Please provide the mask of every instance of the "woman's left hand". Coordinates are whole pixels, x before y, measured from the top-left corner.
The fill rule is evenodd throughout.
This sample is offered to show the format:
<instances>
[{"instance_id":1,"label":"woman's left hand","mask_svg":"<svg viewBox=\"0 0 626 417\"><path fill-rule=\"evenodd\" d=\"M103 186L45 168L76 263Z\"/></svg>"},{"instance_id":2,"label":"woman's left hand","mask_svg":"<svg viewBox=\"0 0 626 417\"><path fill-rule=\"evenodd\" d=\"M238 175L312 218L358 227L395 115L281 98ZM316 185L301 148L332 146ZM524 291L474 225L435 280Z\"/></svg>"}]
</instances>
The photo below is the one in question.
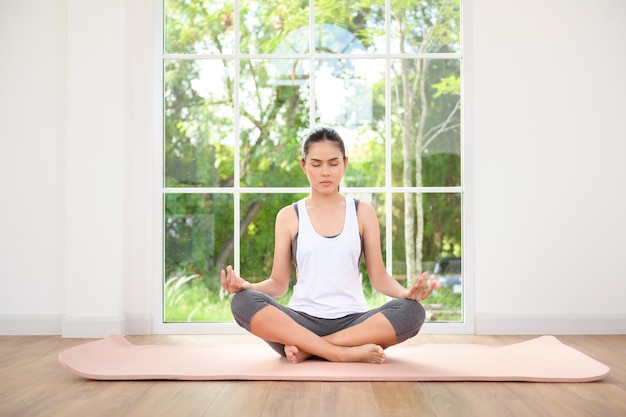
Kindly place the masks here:
<instances>
[{"instance_id":1,"label":"woman's left hand","mask_svg":"<svg viewBox=\"0 0 626 417\"><path fill-rule=\"evenodd\" d=\"M436 289L442 288L436 277L428 277L428 273L424 272L418 279L417 283L410 288L406 289L405 293L404 298L419 301L423 300L429 297L432 292Z\"/></svg>"}]
</instances>

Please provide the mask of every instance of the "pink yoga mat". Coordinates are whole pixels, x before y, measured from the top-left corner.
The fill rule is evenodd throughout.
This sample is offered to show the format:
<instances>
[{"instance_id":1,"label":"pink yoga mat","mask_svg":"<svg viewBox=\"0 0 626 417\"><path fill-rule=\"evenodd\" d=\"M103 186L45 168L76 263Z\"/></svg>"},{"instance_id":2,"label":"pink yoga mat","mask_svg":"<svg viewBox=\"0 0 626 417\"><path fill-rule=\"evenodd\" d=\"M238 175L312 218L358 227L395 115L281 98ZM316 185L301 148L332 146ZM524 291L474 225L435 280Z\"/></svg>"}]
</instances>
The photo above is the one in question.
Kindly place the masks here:
<instances>
[{"instance_id":1,"label":"pink yoga mat","mask_svg":"<svg viewBox=\"0 0 626 417\"><path fill-rule=\"evenodd\" d=\"M382 364L348 363L334 363L318 360L311 360L292 365L267 346L259 343L223 345L134 345L121 336L114 335L105 339L91 342L68 349L59 354L59 361L69 372L85 378L100 380L267 380L332 381L520 381L543 382L584 382L600 380L609 374L609 367L550 336L543 336L524 342L503 346L492 346L476 344L402 344L386 349L386 362Z\"/></svg>"}]
</instances>

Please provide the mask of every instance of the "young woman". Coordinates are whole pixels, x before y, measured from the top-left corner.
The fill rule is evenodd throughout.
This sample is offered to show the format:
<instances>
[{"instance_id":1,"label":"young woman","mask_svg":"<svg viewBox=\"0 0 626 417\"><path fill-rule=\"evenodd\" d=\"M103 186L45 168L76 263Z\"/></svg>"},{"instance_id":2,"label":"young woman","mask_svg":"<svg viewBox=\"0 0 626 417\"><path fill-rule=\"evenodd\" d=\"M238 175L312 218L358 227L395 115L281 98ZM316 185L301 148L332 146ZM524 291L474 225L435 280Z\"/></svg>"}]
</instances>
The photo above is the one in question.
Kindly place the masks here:
<instances>
[{"instance_id":1,"label":"young woman","mask_svg":"<svg viewBox=\"0 0 626 417\"><path fill-rule=\"evenodd\" d=\"M381 254L379 224L374 208L365 202L358 202L339 193L339 185L348 164L343 141L335 130L325 127L320 127L312 130L304 143L300 164L311 186L310 196L280 210L276 218L274 262L271 277L259 283L251 283L242 278L229 266L221 272L221 284L225 290L234 294L231 305L236 322L250 332L268 342L274 349L294 364L312 357L318 357L330 361L383 363L385 359L384 349L413 337L418 333L425 319L425 312L419 301L428 297L439 284L424 274L412 288L405 288L387 274ZM394 299L379 308L370 310L363 294L359 272L360 256L364 257L371 285L378 291ZM297 281L288 306L282 306L273 299L287 293L292 261L296 265Z\"/></svg>"}]
</instances>

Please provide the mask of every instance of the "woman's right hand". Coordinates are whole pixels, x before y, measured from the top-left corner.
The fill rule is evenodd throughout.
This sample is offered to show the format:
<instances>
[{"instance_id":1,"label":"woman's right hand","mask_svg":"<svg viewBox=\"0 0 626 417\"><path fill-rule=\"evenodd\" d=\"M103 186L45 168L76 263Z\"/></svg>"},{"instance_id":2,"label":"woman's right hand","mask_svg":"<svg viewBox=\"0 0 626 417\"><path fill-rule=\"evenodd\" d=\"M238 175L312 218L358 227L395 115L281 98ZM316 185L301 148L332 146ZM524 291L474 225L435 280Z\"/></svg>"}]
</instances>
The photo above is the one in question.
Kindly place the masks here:
<instances>
[{"instance_id":1,"label":"woman's right hand","mask_svg":"<svg viewBox=\"0 0 626 417\"><path fill-rule=\"evenodd\" d=\"M235 293L247 289L251 289L251 284L243 278L239 277L230 265L226 269L221 271L221 277L220 281L223 288L230 293Z\"/></svg>"}]
</instances>

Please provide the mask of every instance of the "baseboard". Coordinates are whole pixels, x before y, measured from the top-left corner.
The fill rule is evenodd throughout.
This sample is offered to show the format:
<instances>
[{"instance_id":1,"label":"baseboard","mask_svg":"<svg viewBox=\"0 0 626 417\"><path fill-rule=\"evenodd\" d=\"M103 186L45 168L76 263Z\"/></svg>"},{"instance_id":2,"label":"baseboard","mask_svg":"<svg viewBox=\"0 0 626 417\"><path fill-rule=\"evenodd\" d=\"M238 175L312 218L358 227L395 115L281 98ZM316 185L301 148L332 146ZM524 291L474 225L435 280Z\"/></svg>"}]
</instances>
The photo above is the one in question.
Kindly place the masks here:
<instances>
[{"instance_id":1,"label":"baseboard","mask_svg":"<svg viewBox=\"0 0 626 417\"><path fill-rule=\"evenodd\" d=\"M113 334L126 335L126 323L123 317L115 316L90 317L82 316L64 316L62 322L62 329L61 336L67 338L100 338L107 337Z\"/></svg>"},{"instance_id":2,"label":"baseboard","mask_svg":"<svg viewBox=\"0 0 626 417\"><path fill-rule=\"evenodd\" d=\"M62 326L62 322L63 314L0 314L0 335L6 336L13 335L57 335L61 334Z\"/></svg>"},{"instance_id":3,"label":"baseboard","mask_svg":"<svg viewBox=\"0 0 626 417\"><path fill-rule=\"evenodd\" d=\"M148 314L143 315L141 314L126 314L126 330L127 334L132 335L145 335L152 334L152 330L153 326L152 321L152 316Z\"/></svg>"},{"instance_id":4,"label":"baseboard","mask_svg":"<svg viewBox=\"0 0 626 417\"><path fill-rule=\"evenodd\" d=\"M137 335L152 334L152 320L151 315L130 314L124 318L116 317L72 317L61 314L0 314L0 336L25 335L32 336L59 335L70 338L96 338L107 337L113 334L132 334Z\"/></svg>"},{"instance_id":5,"label":"baseboard","mask_svg":"<svg viewBox=\"0 0 626 417\"><path fill-rule=\"evenodd\" d=\"M563 334L626 334L626 315L622 314L611 315L607 314L580 315L566 314L484 314L476 313L476 334L491 335L522 334L550 334L554 335Z\"/></svg>"}]
</instances>

